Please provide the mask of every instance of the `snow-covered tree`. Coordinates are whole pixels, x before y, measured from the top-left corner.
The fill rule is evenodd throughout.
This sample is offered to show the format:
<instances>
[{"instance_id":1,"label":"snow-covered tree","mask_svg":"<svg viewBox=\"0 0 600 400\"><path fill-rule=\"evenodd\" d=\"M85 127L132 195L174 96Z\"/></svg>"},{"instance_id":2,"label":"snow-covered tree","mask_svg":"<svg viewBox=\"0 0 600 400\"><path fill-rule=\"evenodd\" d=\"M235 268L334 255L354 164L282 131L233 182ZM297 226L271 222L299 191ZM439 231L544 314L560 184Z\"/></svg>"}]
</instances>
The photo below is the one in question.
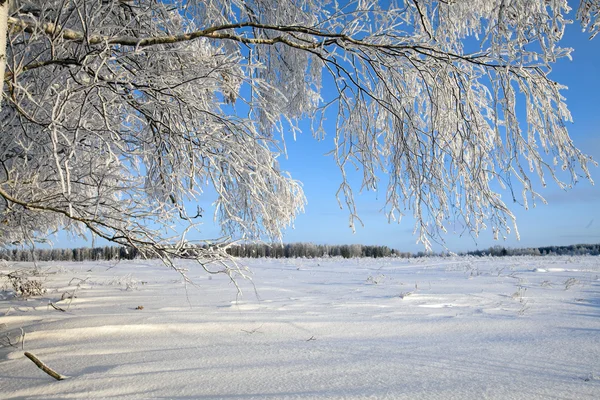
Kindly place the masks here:
<instances>
[{"instance_id":1,"label":"snow-covered tree","mask_svg":"<svg viewBox=\"0 0 600 400\"><path fill-rule=\"evenodd\" d=\"M349 1L277 0L0 0L0 74L3 78L0 120L0 244L29 241L61 228L80 233L87 231L116 243L134 247L167 260L176 257L199 257L183 236L174 241L167 232L181 222L193 229L203 213L188 208L211 185L218 195L216 216L226 235L250 238L278 238L306 203L300 184L278 167L278 157L285 152L284 135L297 133L299 120L310 118L315 136L333 135L335 146L332 153L342 173L338 198L349 210L351 227L358 218L347 170L358 168L363 174L362 189L384 191L388 220L399 220L406 211L416 219L415 232L426 247L452 224L459 223L475 236L488 225L497 237L510 231L515 218L498 193L504 186L510 202L517 199L525 205L537 196L530 175L553 178L561 187L568 187L582 175L589 179L588 164L592 161L575 147L564 124L571 119L558 83L552 80L551 65L559 58L569 56L570 50L559 45L572 13L593 36L599 31L600 0L582 0L574 13L566 0L353 0ZM207 246L200 256L217 258L227 256L220 246ZM324 118L335 119L335 130L324 132ZM571 173L563 183L559 170Z\"/></svg>"}]
</instances>

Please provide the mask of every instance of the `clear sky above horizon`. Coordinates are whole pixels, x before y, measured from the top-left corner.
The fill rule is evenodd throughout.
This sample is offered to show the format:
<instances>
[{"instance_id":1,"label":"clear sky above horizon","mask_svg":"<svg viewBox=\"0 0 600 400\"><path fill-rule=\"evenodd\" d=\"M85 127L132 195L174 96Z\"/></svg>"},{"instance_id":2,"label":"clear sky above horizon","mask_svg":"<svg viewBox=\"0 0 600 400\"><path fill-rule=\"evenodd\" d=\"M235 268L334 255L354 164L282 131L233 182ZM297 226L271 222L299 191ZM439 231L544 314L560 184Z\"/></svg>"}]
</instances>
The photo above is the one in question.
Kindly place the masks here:
<instances>
[{"instance_id":1,"label":"clear sky above horizon","mask_svg":"<svg viewBox=\"0 0 600 400\"><path fill-rule=\"evenodd\" d=\"M356 243L378 245L385 245L405 251L417 252L425 249L422 244L416 244L417 237L412 234L414 222L409 211L400 224L394 223L388 224L382 209L385 202L385 185L380 189L380 193L367 192L355 195L359 214L365 226L356 225L356 234L349 227L349 211L339 207L335 194L341 181L340 174L333 157L324 155L334 147L331 139L333 132L323 141L316 141L308 128L294 140L291 136L286 138L288 156L280 159L282 169L287 171L296 179L302 182L308 202L304 213L296 219L294 227L285 231L284 242L311 242L321 244L347 244ZM600 242L600 168L592 167L590 171L598 184L594 187L584 178L570 191L562 191L551 181L545 189L538 187L538 192L548 200L547 206L537 201L537 207L526 211L519 204L508 204L517 217L521 240L517 241L513 233L504 241L494 241L491 230L483 231L477 240L466 234L449 234L445 237L447 249L454 251L481 249L496 245L511 247L522 247ZM596 160L600 160L600 36L590 42L588 33L582 33L579 22L568 26L562 46L574 48L573 60L562 59L553 68L551 78L568 87L563 93L575 122L568 124L570 134L576 146ZM200 233L192 238L216 238L220 236L219 229L212 221L211 199L209 195L199 202L205 210L205 221ZM69 241L66 235L60 234L54 241L54 247L70 247L84 244L82 240ZM439 245L434 250L443 250ZM505 198L509 193L502 192Z\"/></svg>"},{"instance_id":2,"label":"clear sky above horizon","mask_svg":"<svg viewBox=\"0 0 600 400\"><path fill-rule=\"evenodd\" d=\"M423 246L416 243L416 236L412 235L414 222L409 211L400 224L388 224L385 216L381 211L385 202L385 186L377 193L368 192L357 195L358 210L365 227L357 225L355 234L348 226L348 210L339 208L335 195L341 179L333 158L325 155L332 147L332 143L327 139L321 142L314 140L309 132L303 132L295 141L287 139L288 159L282 161L282 167L290 172L294 178L303 182L308 202L305 212L297 218L294 229L287 229L284 242L307 242L337 244L348 243L379 244L414 252L423 250ZM521 238L518 242L512 233L506 241L494 241L491 230L485 231L475 240L468 235L450 234L445 237L446 245L450 250L457 251L501 245L513 247L521 247L600 242L600 168L592 167L592 175L599 184L593 185L583 178L572 190L562 192L554 182L549 182L546 188L538 188L540 194L549 202L546 206L538 200L536 207L528 210L517 204L509 204L516 217ZM570 134L576 146L596 160L600 160L600 37L590 41L588 33L583 33L579 24L575 23L568 27L563 43L563 47L574 47L573 60L562 59L554 66L551 77L569 88L563 92L575 122L568 124Z\"/></svg>"}]
</instances>

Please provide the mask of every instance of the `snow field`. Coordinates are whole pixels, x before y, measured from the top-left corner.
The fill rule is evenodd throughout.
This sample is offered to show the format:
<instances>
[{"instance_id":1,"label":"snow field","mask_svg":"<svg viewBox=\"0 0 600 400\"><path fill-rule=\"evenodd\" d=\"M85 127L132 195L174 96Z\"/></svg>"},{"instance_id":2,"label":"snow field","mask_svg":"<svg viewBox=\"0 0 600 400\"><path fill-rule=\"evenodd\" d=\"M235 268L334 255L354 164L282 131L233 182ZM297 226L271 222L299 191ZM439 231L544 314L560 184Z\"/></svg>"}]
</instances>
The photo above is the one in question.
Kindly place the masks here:
<instances>
[{"instance_id":1,"label":"snow field","mask_svg":"<svg viewBox=\"0 0 600 400\"><path fill-rule=\"evenodd\" d=\"M191 264L185 266L196 286L184 285L180 276L157 262L141 261L112 263L47 263L42 265L44 286L49 290L43 297L27 300L13 299L5 289L0 299L0 398L159 398L232 399L484 399L600 399L600 257L527 257L493 258L454 257L413 259L342 259L242 260L252 271L253 282L239 281L244 294L240 297L226 276L208 276ZM27 350L61 373L72 377L56 382L23 356ZM2 272L33 267L29 264L0 265ZM49 306L49 302L67 311L62 313ZM11 337L13 347L1 339ZM76 294L72 300L63 294ZM22 344L21 327L26 337Z\"/></svg>"}]
</instances>

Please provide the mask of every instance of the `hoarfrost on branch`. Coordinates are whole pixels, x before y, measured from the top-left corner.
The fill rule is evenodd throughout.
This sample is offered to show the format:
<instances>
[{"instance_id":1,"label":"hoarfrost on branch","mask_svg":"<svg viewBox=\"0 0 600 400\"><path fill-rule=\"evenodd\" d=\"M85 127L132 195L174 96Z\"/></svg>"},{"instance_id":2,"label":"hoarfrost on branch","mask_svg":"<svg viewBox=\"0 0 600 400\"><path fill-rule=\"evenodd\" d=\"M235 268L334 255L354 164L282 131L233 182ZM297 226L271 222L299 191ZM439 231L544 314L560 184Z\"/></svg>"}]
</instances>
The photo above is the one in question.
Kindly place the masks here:
<instances>
[{"instance_id":1,"label":"hoarfrost on branch","mask_svg":"<svg viewBox=\"0 0 600 400\"><path fill-rule=\"evenodd\" d=\"M116 243L138 247L146 253L168 260L178 257L199 258L184 235L173 241L167 232L182 222L193 229L202 215L188 206L210 186L218 193L216 216L226 236L278 239L306 204L301 185L279 167L278 157L285 152L284 131L299 132L298 121L310 117L314 136L334 135L333 155L342 173L337 199L348 208L352 228L358 219L349 171L362 170L362 188L385 192L385 212L391 222L411 212L416 221L415 232L426 247L456 225L475 236L488 226L498 238L511 231L515 219L499 192L526 206L539 197L531 178L550 179L566 189L583 176L590 180L588 165L594 162L575 147L564 124L571 120L560 84L552 80L551 67L558 58L569 57L571 50L559 44L572 14L593 37L599 30L600 1L582 0L574 12L566 0L430 0L333 2L305 0L212 0L200 1L72 0L0 1L0 29L7 32L6 52L0 40L0 71L4 78L1 103L0 170L0 244L29 241L64 227L78 234L87 231ZM226 240L208 245L200 256L224 260ZM324 132L325 118L335 118L335 131Z\"/></svg>"}]
</instances>

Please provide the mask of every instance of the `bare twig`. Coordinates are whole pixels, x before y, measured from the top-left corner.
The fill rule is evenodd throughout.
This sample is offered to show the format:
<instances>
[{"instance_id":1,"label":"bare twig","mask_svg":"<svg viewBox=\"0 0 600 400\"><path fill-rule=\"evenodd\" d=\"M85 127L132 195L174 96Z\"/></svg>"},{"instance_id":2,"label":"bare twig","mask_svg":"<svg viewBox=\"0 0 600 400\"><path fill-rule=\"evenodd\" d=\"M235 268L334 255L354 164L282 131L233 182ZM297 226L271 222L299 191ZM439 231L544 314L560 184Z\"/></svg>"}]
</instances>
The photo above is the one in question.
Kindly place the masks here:
<instances>
[{"instance_id":1,"label":"bare twig","mask_svg":"<svg viewBox=\"0 0 600 400\"><path fill-rule=\"evenodd\" d=\"M47 374L57 380L64 380L70 377L63 375L62 375L58 373L49 367L40 360L34 355L32 353L26 352L23 354L28 358L39 368Z\"/></svg>"},{"instance_id":2,"label":"bare twig","mask_svg":"<svg viewBox=\"0 0 600 400\"><path fill-rule=\"evenodd\" d=\"M49 302L49 305L53 308L58 311L65 312L66 312L66 310L53 304L52 302Z\"/></svg>"},{"instance_id":3,"label":"bare twig","mask_svg":"<svg viewBox=\"0 0 600 400\"><path fill-rule=\"evenodd\" d=\"M263 333L258 331L262 328L263 324L260 325L260 326L251 330L249 330L241 329L241 331L249 334L253 334L258 332L259 333Z\"/></svg>"}]
</instances>

